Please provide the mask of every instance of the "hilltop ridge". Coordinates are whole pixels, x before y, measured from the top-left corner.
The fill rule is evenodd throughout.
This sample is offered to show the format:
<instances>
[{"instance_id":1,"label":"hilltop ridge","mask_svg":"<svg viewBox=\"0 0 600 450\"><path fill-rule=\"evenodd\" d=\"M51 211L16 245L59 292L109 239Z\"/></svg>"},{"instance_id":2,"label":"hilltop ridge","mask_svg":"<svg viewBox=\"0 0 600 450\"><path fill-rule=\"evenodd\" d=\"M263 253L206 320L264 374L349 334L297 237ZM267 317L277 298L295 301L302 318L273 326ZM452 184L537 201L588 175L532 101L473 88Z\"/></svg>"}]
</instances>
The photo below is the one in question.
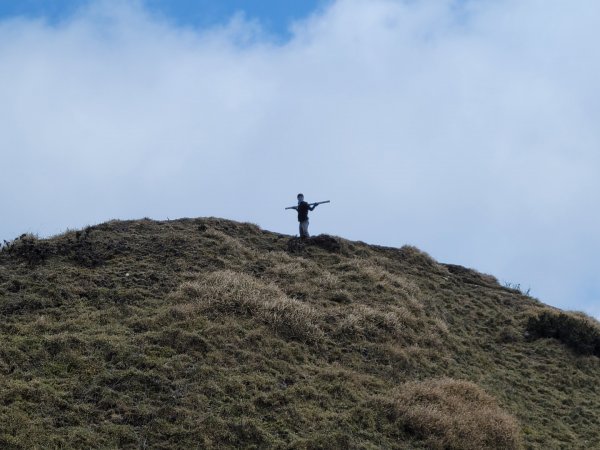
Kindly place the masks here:
<instances>
[{"instance_id":1,"label":"hilltop ridge","mask_svg":"<svg viewBox=\"0 0 600 450\"><path fill-rule=\"evenodd\" d=\"M41 240L27 234L3 246L0 258L0 444L4 448L61 447L186 448L431 448L448 449L513 448L600 448L600 324L585 315L558 311L514 289L500 285L494 277L453 264L441 264L415 247L389 248L322 235L305 241L260 229L255 225L214 218L167 220L112 221Z\"/></svg>"}]
</instances>

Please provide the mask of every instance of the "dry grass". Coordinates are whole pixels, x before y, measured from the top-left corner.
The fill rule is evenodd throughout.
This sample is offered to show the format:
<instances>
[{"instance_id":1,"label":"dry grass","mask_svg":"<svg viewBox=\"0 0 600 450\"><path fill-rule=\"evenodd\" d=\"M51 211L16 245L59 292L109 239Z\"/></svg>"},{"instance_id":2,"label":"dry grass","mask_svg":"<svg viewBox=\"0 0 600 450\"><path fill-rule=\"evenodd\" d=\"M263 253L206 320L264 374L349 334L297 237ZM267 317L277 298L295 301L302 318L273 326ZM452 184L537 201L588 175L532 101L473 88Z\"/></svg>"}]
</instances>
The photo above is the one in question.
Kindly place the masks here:
<instances>
[{"instance_id":1,"label":"dry grass","mask_svg":"<svg viewBox=\"0 0 600 450\"><path fill-rule=\"evenodd\" d=\"M271 254L269 259L271 264L263 275L280 285L302 284L309 288L331 290L340 288L342 284L338 276L320 266L313 261L308 260L302 257L293 257L286 253L279 252Z\"/></svg>"},{"instance_id":2,"label":"dry grass","mask_svg":"<svg viewBox=\"0 0 600 450\"><path fill-rule=\"evenodd\" d=\"M246 274L227 270L200 275L196 281L183 283L172 298L179 303L183 303L183 307L198 313L249 316L266 325L282 335L288 337L308 341L315 341L321 339L322 333L317 325L316 314L311 307L297 300L287 297L276 285L263 282ZM178 305L178 312L182 312L182 305Z\"/></svg>"},{"instance_id":3,"label":"dry grass","mask_svg":"<svg viewBox=\"0 0 600 450\"><path fill-rule=\"evenodd\" d=\"M360 258L350 258L339 264L336 268L338 273L339 286L350 292L355 301L367 306L385 310L384 315L395 307L406 311L400 312L400 316L407 316L408 311L415 316L423 317L424 307L422 300L422 293L418 285L400 273L393 273L385 268L383 260L372 257L368 259Z\"/></svg>"},{"instance_id":4,"label":"dry grass","mask_svg":"<svg viewBox=\"0 0 600 450\"><path fill-rule=\"evenodd\" d=\"M399 340L409 345L415 342L417 334L414 329L423 323L407 309L399 307L392 307L382 310L363 305L359 305L349 310L347 315L341 319L339 326L341 333L359 336L369 340L380 341L390 339Z\"/></svg>"},{"instance_id":5,"label":"dry grass","mask_svg":"<svg viewBox=\"0 0 600 450\"><path fill-rule=\"evenodd\" d=\"M431 449L461 449L468 450L497 449L517 449L522 447L519 426L516 419L498 406L496 400L472 382L445 378L441 379L406 383L398 388L391 402L391 413L396 416L399 426L408 428L425 440Z\"/></svg>"}]
</instances>

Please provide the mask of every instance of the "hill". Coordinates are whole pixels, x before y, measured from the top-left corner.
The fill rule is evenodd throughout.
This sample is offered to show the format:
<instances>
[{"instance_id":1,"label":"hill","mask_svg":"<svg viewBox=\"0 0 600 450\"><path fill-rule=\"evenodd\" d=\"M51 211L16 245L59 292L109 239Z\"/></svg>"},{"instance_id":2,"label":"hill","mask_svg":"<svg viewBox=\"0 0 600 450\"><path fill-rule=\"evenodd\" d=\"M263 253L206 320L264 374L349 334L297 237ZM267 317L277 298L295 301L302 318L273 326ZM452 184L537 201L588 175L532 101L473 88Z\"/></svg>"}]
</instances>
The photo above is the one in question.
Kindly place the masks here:
<instances>
[{"instance_id":1,"label":"hill","mask_svg":"<svg viewBox=\"0 0 600 450\"><path fill-rule=\"evenodd\" d=\"M304 242L251 225L212 218L169 221L113 221L43 240L27 235L5 244L0 253L0 447L5 448L347 448L364 449L600 448L600 325L582 314L562 312L498 283L494 277L455 265L441 264L414 247L385 248L323 235Z\"/></svg>"}]
</instances>

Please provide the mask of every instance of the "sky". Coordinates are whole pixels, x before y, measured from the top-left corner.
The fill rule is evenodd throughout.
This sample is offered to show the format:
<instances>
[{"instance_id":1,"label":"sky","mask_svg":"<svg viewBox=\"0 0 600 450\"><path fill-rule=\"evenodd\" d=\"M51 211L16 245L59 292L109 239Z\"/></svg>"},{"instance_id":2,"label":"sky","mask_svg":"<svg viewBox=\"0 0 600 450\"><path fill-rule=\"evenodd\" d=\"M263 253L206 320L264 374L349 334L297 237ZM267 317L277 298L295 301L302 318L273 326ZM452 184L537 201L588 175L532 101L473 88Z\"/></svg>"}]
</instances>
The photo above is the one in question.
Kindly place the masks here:
<instances>
[{"instance_id":1,"label":"sky","mask_svg":"<svg viewBox=\"0 0 600 450\"><path fill-rule=\"evenodd\" d=\"M0 0L0 153L2 157L0 239L10 240L25 232L46 236L112 219L201 217L214 216L256 223L265 229L290 234L298 233L294 213L283 208L294 204L299 191L310 201L332 200L311 213L311 231L388 246L415 245L441 262L460 264L496 276L501 283L517 284L547 304L600 317L600 209L600 58L596 57L600 33L600 1L587 0L419 0L243 1L142 0L127 2L112 0Z\"/></svg>"}]
</instances>

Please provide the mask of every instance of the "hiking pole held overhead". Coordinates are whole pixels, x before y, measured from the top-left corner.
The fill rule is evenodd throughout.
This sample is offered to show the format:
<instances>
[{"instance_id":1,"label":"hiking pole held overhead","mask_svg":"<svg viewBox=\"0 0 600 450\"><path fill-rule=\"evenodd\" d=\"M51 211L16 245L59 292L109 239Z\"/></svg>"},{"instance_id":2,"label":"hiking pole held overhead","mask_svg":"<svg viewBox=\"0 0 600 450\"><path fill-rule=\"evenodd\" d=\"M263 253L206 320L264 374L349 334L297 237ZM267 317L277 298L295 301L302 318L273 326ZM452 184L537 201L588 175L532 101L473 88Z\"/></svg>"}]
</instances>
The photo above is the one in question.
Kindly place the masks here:
<instances>
[{"instance_id":1,"label":"hiking pole held overhead","mask_svg":"<svg viewBox=\"0 0 600 450\"><path fill-rule=\"evenodd\" d=\"M316 206L321 204L330 203L330 200L326 200L328 201L324 201L312 203L307 204L310 206ZM292 209L297 209L297 206L293 206L289 207L286 207L285 210Z\"/></svg>"}]
</instances>

